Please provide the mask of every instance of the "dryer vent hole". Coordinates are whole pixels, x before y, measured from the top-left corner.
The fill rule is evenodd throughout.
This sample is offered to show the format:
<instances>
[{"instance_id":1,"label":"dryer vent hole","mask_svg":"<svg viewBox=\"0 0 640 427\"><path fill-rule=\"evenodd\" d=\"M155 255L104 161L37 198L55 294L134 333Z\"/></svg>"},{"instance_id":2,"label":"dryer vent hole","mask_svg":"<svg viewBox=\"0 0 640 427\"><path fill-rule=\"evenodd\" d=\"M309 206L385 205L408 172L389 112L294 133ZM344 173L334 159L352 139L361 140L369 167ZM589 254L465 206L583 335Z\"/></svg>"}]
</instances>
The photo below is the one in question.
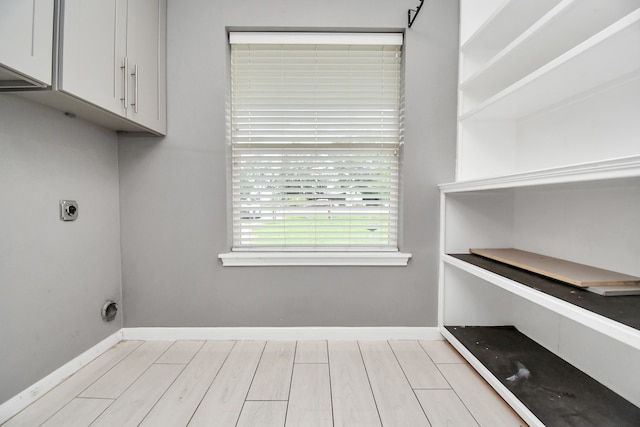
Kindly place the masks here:
<instances>
[{"instance_id":1,"label":"dryer vent hole","mask_svg":"<svg viewBox=\"0 0 640 427\"><path fill-rule=\"evenodd\" d=\"M107 322L114 320L117 314L118 308L117 303L113 301L109 300L104 304L101 311L102 319Z\"/></svg>"}]
</instances>

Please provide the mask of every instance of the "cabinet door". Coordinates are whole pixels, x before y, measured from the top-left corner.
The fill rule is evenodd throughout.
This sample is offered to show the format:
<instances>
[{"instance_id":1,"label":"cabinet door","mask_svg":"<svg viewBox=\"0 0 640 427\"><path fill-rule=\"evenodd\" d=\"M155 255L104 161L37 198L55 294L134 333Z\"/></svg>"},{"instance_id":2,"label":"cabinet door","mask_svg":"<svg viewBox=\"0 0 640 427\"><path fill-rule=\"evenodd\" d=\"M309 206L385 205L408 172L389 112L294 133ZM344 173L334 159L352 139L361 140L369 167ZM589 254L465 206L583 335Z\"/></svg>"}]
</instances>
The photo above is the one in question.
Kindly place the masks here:
<instances>
[{"instance_id":1,"label":"cabinet door","mask_svg":"<svg viewBox=\"0 0 640 427\"><path fill-rule=\"evenodd\" d=\"M127 117L139 124L165 134L166 123L166 0L130 0L128 9L127 52L129 59L129 107L127 113Z\"/></svg>"},{"instance_id":2,"label":"cabinet door","mask_svg":"<svg viewBox=\"0 0 640 427\"><path fill-rule=\"evenodd\" d=\"M0 64L7 68L9 72L3 72L0 68L0 80L8 80L13 78L11 72L18 72L40 86L50 86L52 82L52 65L54 6L53 0L35 0L31 1L19 0L0 0Z\"/></svg>"},{"instance_id":3,"label":"cabinet door","mask_svg":"<svg viewBox=\"0 0 640 427\"><path fill-rule=\"evenodd\" d=\"M127 6L126 0L64 0L62 4L61 60L58 85L60 90L107 110L122 116L126 116L125 97L124 61L126 56Z\"/></svg>"}]
</instances>

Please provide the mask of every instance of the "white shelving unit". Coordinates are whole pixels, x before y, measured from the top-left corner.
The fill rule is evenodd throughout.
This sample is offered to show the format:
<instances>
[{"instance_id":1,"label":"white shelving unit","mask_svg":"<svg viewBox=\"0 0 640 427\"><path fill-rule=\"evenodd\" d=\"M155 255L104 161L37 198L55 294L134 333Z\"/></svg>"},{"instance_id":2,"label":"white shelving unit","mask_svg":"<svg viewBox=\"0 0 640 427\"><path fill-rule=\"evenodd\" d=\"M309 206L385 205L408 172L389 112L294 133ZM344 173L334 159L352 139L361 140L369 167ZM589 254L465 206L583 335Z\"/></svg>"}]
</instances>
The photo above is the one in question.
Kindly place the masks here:
<instances>
[{"instance_id":1,"label":"white shelving unit","mask_svg":"<svg viewBox=\"0 0 640 427\"><path fill-rule=\"evenodd\" d=\"M637 37L640 26L640 10L628 16L539 68L467 111L460 117L463 121L471 119L478 120L517 120L537 112L572 101L578 97L588 96L592 92L637 77L636 73L640 66L640 55L633 55L623 46L632 46ZM496 76L498 65L494 65L495 70L486 70L474 80L475 85L467 84L462 90L467 93L475 87L486 88L500 87L500 82L511 82L511 76ZM515 56L510 56L511 61L502 60L502 72L515 69L513 63L524 64ZM493 64L501 64L495 60ZM495 81L483 82L491 79Z\"/></svg>"},{"instance_id":2,"label":"white shelving unit","mask_svg":"<svg viewBox=\"0 0 640 427\"><path fill-rule=\"evenodd\" d=\"M640 125L635 119L640 113L637 100L640 93L640 55L637 50L640 31L640 11L636 0L617 0L609 2L594 2L590 0L566 0L561 2L541 2L536 12L545 4L550 10L527 28L521 28L517 23L523 21L516 11L525 2L507 2L490 20L479 27L480 35L474 35L462 46L460 55L459 130L457 180L468 180L628 156L637 154L637 141L634 137L640 130ZM514 26L523 32L503 44L479 43L481 39L496 39L500 34L511 35L515 30L492 29L492 22L501 27L511 19L507 15L513 16ZM464 18L466 3L462 2L462 27L476 15ZM602 145L604 136L619 139Z\"/></svg>"},{"instance_id":3,"label":"white shelving unit","mask_svg":"<svg viewBox=\"0 0 640 427\"><path fill-rule=\"evenodd\" d=\"M456 182L441 185L441 228L440 323L442 332L530 425L542 425L541 421L480 363L445 326L487 326L510 325L633 404L640 407L640 388L628 369L640 356L640 318L629 322L598 313L450 255L468 252L469 248L512 247L624 273L640 276L640 226L636 218L640 208L640 6L637 0L569 0L478 2L461 0L461 24L458 149ZM636 311L629 315L640 317L640 300Z\"/></svg>"},{"instance_id":4,"label":"white shelving unit","mask_svg":"<svg viewBox=\"0 0 640 427\"><path fill-rule=\"evenodd\" d=\"M463 76L460 85L464 95L463 117L468 118L488 109L486 118L510 118L521 117L529 113L496 109L493 105L496 101L505 98L531 84L537 85L534 89L543 91L541 101L546 104L549 90L560 80L561 88L556 95L560 99L570 98L573 91L582 93L601 82L607 83L615 79L609 75L612 71L620 77L637 68L637 58L626 51L608 52L612 56L619 55L611 60L620 64L621 69L602 64L603 54L611 48L628 45L623 36L634 37L633 30L627 27L637 24L638 16L625 16L638 7L637 1L629 0L616 7L606 8L593 13L602 2L598 0L564 0L492 57L484 62L480 68L468 77ZM591 77L597 77L597 83L575 88L569 87L563 73L570 72L572 67L584 70L584 64L594 67L602 67L605 72L589 73ZM465 59L466 73L470 72L469 68ZM512 102L519 104L517 97ZM497 97L496 92L504 88ZM462 50L466 58L467 50ZM534 107L527 104L528 110Z\"/></svg>"}]
</instances>

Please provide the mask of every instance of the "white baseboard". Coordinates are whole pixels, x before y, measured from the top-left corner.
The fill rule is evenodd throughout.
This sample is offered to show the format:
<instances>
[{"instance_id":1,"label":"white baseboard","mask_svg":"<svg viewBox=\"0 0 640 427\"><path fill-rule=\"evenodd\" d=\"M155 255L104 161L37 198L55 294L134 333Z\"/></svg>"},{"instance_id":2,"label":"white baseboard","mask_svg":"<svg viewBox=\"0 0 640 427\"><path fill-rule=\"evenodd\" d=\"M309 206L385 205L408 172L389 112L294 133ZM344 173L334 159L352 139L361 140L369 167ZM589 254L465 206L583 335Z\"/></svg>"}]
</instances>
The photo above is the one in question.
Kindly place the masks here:
<instances>
[{"instance_id":1,"label":"white baseboard","mask_svg":"<svg viewBox=\"0 0 640 427\"><path fill-rule=\"evenodd\" d=\"M266 327L262 328L228 327L187 327L183 328L167 327L144 327L140 328L122 328L123 340L391 340L395 339L428 340L442 340L443 338L437 327Z\"/></svg>"},{"instance_id":2,"label":"white baseboard","mask_svg":"<svg viewBox=\"0 0 640 427\"><path fill-rule=\"evenodd\" d=\"M69 377L122 340L122 329L116 332L78 356L15 396L0 405L0 424L2 424Z\"/></svg>"}]
</instances>

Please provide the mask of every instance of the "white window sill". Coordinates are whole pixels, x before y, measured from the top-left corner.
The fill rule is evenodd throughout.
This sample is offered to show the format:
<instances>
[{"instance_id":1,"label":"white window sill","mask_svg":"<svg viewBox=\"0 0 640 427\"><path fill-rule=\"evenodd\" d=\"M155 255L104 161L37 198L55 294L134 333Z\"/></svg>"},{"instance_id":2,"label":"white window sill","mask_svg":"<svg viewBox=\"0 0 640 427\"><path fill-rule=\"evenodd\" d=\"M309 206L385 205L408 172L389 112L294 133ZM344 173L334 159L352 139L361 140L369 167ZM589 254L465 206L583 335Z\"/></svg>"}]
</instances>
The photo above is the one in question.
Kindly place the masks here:
<instances>
[{"instance_id":1,"label":"white window sill","mask_svg":"<svg viewBox=\"0 0 640 427\"><path fill-rule=\"evenodd\" d=\"M406 266L412 254L396 252L231 252L218 255L225 267L230 266Z\"/></svg>"}]
</instances>

